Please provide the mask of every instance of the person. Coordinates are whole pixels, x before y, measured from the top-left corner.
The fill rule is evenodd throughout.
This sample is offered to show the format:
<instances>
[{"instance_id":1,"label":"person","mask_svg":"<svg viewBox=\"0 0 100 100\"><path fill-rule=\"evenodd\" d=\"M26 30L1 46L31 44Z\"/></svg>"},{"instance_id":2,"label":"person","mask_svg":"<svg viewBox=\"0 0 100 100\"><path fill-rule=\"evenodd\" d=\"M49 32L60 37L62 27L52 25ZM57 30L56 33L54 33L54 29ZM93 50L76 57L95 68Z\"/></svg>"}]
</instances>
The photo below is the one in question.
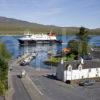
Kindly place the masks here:
<instances>
[{"instance_id":1,"label":"person","mask_svg":"<svg viewBox=\"0 0 100 100\"><path fill-rule=\"evenodd\" d=\"M8 69L11 71L13 70L12 66Z\"/></svg>"},{"instance_id":2,"label":"person","mask_svg":"<svg viewBox=\"0 0 100 100\"><path fill-rule=\"evenodd\" d=\"M26 74L26 71L23 69L21 73L21 75L23 78Z\"/></svg>"},{"instance_id":3,"label":"person","mask_svg":"<svg viewBox=\"0 0 100 100\"><path fill-rule=\"evenodd\" d=\"M61 60L61 64L65 63L64 62L62 58Z\"/></svg>"}]
</instances>

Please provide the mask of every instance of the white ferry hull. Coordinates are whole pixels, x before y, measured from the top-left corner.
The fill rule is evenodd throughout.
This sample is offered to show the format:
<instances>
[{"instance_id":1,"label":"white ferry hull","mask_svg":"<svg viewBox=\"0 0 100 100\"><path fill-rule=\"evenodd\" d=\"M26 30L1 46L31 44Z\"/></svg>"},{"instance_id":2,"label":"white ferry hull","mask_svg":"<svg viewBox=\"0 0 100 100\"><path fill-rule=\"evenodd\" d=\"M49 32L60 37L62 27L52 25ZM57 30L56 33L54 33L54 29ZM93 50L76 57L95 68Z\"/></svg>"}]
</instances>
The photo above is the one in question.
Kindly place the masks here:
<instances>
[{"instance_id":1,"label":"white ferry hull","mask_svg":"<svg viewBox=\"0 0 100 100\"><path fill-rule=\"evenodd\" d=\"M59 40L57 40L56 35L52 33L53 34L49 33L51 34L37 34L27 35L23 37L18 39L19 43L22 45L29 45L39 43L47 44L52 43L63 43Z\"/></svg>"},{"instance_id":2,"label":"white ferry hull","mask_svg":"<svg viewBox=\"0 0 100 100\"><path fill-rule=\"evenodd\" d=\"M57 43L61 43L61 41L53 40L18 40L20 45L25 45L38 44L44 44Z\"/></svg>"}]
</instances>

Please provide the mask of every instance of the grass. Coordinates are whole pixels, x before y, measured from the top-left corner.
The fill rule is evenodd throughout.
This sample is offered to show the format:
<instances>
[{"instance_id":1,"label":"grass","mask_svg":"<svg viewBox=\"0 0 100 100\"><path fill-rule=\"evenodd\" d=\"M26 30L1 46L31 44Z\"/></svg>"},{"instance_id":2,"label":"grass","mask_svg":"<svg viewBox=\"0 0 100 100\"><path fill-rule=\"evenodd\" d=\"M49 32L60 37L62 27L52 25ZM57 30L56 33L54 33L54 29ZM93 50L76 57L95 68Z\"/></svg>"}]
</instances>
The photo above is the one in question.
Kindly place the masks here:
<instances>
[{"instance_id":1,"label":"grass","mask_svg":"<svg viewBox=\"0 0 100 100\"><path fill-rule=\"evenodd\" d=\"M61 61L62 58L64 61L73 61L75 57L75 55L71 54L69 56L65 56L61 58L62 57L53 57L49 58L46 62L45 60L46 63L44 64L48 64L51 65L49 64L56 65Z\"/></svg>"}]
</instances>

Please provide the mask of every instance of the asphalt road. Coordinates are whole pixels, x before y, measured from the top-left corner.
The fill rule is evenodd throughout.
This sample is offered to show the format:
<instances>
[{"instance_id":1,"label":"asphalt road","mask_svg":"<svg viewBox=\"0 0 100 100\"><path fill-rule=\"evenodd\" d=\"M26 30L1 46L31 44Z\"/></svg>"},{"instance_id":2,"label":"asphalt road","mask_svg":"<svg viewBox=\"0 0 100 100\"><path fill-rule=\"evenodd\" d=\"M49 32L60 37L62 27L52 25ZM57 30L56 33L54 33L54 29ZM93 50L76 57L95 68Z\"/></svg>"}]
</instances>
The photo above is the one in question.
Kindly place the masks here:
<instances>
[{"instance_id":1,"label":"asphalt road","mask_svg":"<svg viewBox=\"0 0 100 100\"><path fill-rule=\"evenodd\" d=\"M29 74L30 74L32 80L36 86L36 87L38 90L39 91L44 95L42 96L47 98L42 99L41 97L41 100L100 100L100 83L97 83L92 86L88 87L81 87L74 85L75 86L65 84L65 83L55 80L48 78L44 76L39 75L39 76L36 75L41 73L40 71L36 71L30 70L30 67L24 67L24 68L28 73ZM15 65L17 66L12 66L14 67L11 73L12 77L13 75L12 82L13 80L13 85L15 92L13 96L13 100L31 100L31 99L27 91L23 85L22 81L16 76L16 74L20 74L20 73L23 68L23 66L21 66Z\"/></svg>"},{"instance_id":2,"label":"asphalt road","mask_svg":"<svg viewBox=\"0 0 100 100\"><path fill-rule=\"evenodd\" d=\"M82 87L74 85L75 86L65 84L65 83L57 81L41 76L39 77L36 76L31 78L35 84L41 92L52 100L100 100L100 83L96 83L95 85L88 87Z\"/></svg>"},{"instance_id":3,"label":"asphalt road","mask_svg":"<svg viewBox=\"0 0 100 100\"><path fill-rule=\"evenodd\" d=\"M3 96L2 98L0 95L0 100L5 100Z\"/></svg>"},{"instance_id":4,"label":"asphalt road","mask_svg":"<svg viewBox=\"0 0 100 100\"><path fill-rule=\"evenodd\" d=\"M13 94L12 100L31 100L31 99L29 95L22 82L20 78L19 78L15 75L12 77L13 87L15 91L14 92L14 96Z\"/></svg>"}]
</instances>

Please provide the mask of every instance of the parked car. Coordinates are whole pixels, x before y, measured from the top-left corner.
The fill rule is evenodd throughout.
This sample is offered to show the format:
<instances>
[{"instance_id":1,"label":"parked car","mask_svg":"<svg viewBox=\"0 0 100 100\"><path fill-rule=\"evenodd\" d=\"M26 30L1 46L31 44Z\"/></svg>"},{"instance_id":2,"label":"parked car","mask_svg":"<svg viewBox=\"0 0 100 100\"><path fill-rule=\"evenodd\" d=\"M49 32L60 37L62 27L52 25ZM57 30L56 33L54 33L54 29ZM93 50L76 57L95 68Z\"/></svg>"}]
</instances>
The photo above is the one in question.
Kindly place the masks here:
<instances>
[{"instance_id":1,"label":"parked car","mask_svg":"<svg viewBox=\"0 0 100 100\"><path fill-rule=\"evenodd\" d=\"M93 80L87 80L79 82L79 86L90 86L94 84L96 82Z\"/></svg>"},{"instance_id":2,"label":"parked car","mask_svg":"<svg viewBox=\"0 0 100 100\"><path fill-rule=\"evenodd\" d=\"M92 56L90 55L84 55L82 58L85 60L92 60Z\"/></svg>"},{"instance_id":3,"label":"parked car","mask_svg":"<svg viewBox=\"0 0 100 100\"><path fill-rule=\"evenodd\" d=\"M20 63L21 66L25 66L29 64L30 63L24 61Z\"/></svg>"}]
</instances>

